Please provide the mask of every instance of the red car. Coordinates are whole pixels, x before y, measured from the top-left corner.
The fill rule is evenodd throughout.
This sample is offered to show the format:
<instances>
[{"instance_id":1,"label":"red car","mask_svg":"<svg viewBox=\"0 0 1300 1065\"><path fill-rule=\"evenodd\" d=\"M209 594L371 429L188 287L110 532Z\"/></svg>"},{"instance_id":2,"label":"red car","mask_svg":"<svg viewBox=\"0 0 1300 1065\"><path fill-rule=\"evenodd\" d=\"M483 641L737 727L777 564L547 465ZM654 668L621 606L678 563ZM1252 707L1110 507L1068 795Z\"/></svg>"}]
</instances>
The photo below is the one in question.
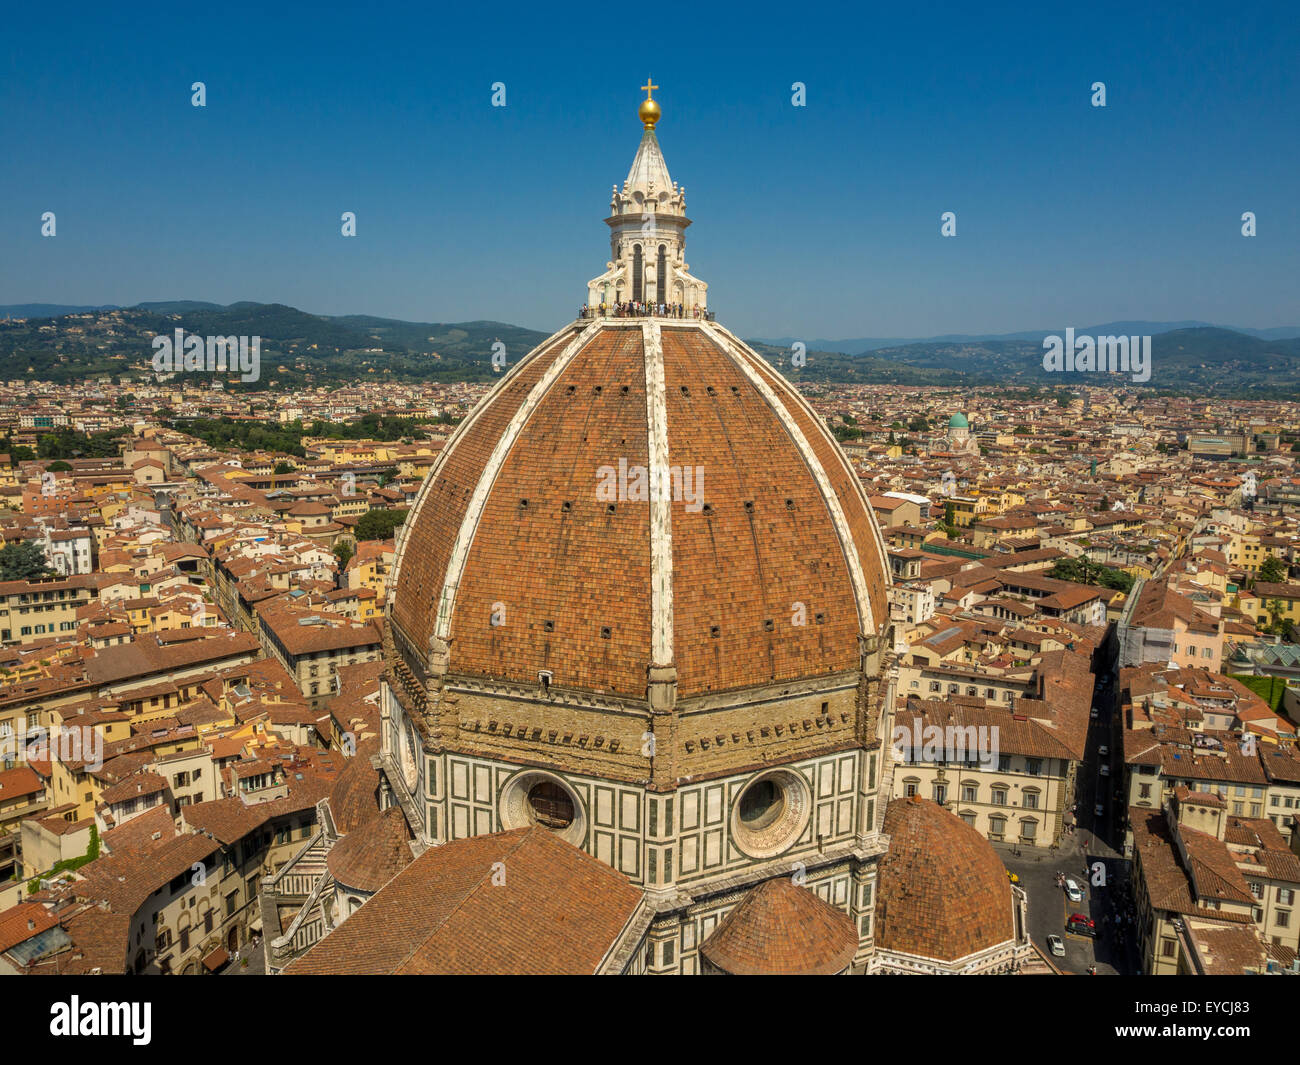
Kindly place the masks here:
<instances>
[{"instance_id":1,"label":"red car","mask_svg":"<svg viewBox=\"0 0 1300 1065\"><path fill-rule=\"evenodd\" d=\"M1095 936L1095 923L1092 919L1081 913L1073 913L1066 922L1066 930L1080 935Z\"/></svg>"}]
</instances>

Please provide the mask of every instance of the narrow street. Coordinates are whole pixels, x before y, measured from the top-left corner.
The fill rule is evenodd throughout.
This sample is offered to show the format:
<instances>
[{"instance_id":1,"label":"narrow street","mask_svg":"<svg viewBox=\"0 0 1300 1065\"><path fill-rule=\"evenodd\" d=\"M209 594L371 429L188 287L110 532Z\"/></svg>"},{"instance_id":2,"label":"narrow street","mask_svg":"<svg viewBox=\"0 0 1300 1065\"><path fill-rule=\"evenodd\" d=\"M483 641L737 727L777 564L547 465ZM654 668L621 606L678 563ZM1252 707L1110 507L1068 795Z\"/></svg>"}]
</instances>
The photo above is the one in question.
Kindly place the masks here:
<instances>
[{"instance_id":1,"label":"narrow street","mask_svg":"<svg viewBox=\"0 0 1300 1065\"><path fill-rule=\"evenodd\" d=\"M1018 875L1028 898L1028 920L1031 938L1046 951L1048 934L1060 936L1065 944L1066 957L1054 957L1054 963L1067 972L1083 974L1095 963L1098 975L1140 974L1140 954L1127 921L1131 905L1129 882L1131 863L1122 856L1122 765L1121 737L1113 707L1114 695L1105 678L1099 679L1092 704L1100 711L1090 722L1086 756L1078 775L1074 834L1066 836L1058 849L993 844L1009 870ZM1097 937L1093 938L1065 931L1066 920L1076 912L1094 919ZM1055 879L1058 872L1073 879L1084 892L1084 900L1072 903ZM1103 763L1110 769L1106 775L1100 774ZM1103 806L1101 816L1096 814L1096 804Z\"/></svg>"}]
</instances>

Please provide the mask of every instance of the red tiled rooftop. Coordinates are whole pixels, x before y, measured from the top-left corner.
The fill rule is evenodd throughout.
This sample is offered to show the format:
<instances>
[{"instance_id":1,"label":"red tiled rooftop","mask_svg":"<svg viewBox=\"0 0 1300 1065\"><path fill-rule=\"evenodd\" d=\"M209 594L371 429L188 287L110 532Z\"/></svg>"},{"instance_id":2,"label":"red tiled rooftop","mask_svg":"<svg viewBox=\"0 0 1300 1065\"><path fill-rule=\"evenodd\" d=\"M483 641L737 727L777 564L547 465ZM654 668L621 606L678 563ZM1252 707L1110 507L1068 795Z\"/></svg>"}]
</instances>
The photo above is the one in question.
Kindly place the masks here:
<instances>
[{"instance_id":1,"label":"red tiled rooftop","mask_svg":"<svg viewBox=\"0 0 1300 1065\"><path fill-rule=\"evenodd\" d=\"M641 904L641 893L618 872L538 826L454 841L427 850L341 925L285 971L290 974L464 974L579 975L595 973Z\"/></svg>"}]
</instances>

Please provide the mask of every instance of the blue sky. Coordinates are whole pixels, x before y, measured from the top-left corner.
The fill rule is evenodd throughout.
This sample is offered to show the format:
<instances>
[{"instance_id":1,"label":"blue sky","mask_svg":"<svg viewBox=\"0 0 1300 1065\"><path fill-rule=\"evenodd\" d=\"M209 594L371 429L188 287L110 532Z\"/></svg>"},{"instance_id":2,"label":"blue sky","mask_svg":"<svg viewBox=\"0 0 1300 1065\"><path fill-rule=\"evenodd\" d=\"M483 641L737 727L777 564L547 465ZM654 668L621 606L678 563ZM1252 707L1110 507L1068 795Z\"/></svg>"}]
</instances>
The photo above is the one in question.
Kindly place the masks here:
<instances>
[{"instance_id":1,"label":"blue sky","mask_svg":"<svg viewBox=\"0 0 1300 1065\"><path fill-rule=\"evenodd\" d=\"M688 190L688 259L722 321L745 336L911 336L1081 326L1116 319L1200 319L1260 328L1300 324L1300 23L1291 4L1084 4L1033 12L985 4L957 14L942 6L652 5L634 20L603 15L598 7L380 5L104 5L54 3L10 9L0 50L0 303L128 304L157 299L282 302L321 314L363 313L437 322L493 318L549 331L570 318L609 255L605 217L611 186L624 179L639 140L638 87L652 74L664 115L658 132L673 177ZM358 236L340 236L341 212L356 211ZM207 83L207 108L189 105L193 81ZM941 212L957 213L957 236L940 237ZM1092 82L1106 82L1107 108L1090 106ZM1256 212L1258 236L1241 236L1241 213ZM56 212L57 237L40 236L43 211ZM791 106L792 82L807 84L807 107ZM507 107L491 107L491 84L505 82Z\"/></svg>"}]
</instances>

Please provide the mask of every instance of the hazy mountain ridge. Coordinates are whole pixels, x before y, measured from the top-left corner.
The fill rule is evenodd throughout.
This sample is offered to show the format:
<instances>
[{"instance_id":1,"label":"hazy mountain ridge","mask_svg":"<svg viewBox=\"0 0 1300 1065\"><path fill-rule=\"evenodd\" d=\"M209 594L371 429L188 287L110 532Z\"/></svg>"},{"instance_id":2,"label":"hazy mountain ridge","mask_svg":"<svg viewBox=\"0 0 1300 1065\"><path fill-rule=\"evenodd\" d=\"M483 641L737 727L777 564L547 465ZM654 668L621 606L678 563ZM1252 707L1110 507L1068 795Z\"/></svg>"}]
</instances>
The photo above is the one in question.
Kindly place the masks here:
<instances>
[{"instance_id":1,"label":"hazy mountain ridge","mask_svg":"<svg viewBox=\"0 0 1300 1065\"><path fill-rule=\"evenodd\" d=\"M811 349L852 354L914 345L957 344L998 341L1032 341L1039 344L1048 335L1064 335L1065 326L1055 329L1030 330L1003 334L950 334L927 337L859 338L836 340L788 337L778 338L758 338L762 343L787 348L798 341ZM1300 338L1300 326L1284 326L1260 330L1247 327L1225 326L1203 321L1158 322L1135 320L1127 320L1074 328L1076 335L1152 335L1197 328L1214 328L1242 334L1260 339L1273 340Z\"/></svg>"},{"instance_id":2,"label":"hazy mountain ridge","mask_svg":"<svg viewBox=\"0 0 1300 1065\"><path fill-rule=\"evenodd\" d=\"M504 343L508 363L516 361L548 336L544 333L498 322L414 323L364 316L333 317L309 314L285 305L244 302L223 306L195 301L173 301L103 312L87 312L23 321L0 321L0 376L69 381L106 374L119 377L151 373L152 338L180 329L195 335L261 336L261 380L251 387L325 385L370 379L480 381L496 377L491 364L494 343Z\"/></svg>"},{"instance_id":3,"label":"hazy mountain ridge","mask_svg":"<svg viewBox=\"0 0 1300 1065\"><path fill-rule=\"evenodd\" d=\"M1258 392L1295 392L1300 389L1300 339L1263 339L1216 327L1193 327L1153 335L1149 386L1200 391L1230 391L1243 394ZM1055 383L1068 386L1086 381L1132 383L1132 375L1095 372L1049 372L1043 368L1044 348L1041 339L954 343L921 343L871 351L873 357L921 368L966 372L1018 383ZM1113 333L1089 330L1086 335L1126 335L1117 327Z\"/></svg>"},{"instance_id":4,"label":"hazy mountain ridge","mask_svg":"<svg viewBox=\"0 0 1300 1065\"><path fill-rule=\"evenodd\" d=\"M103 375L124 378L151 374L152 339L180 328L192 334L261 336L262 374L254 388L338 384L360 380L486 381L498 377L491 364L495 344L504 344L507 364L513 364L548 336L544 333L500 322L420 323L363 315L329 316L312 314L284 305L244 301L224 306L200 301L164 301L110 309L83 309L41 318L0 320L0 376L68 382ZM991 338L953 337L893 343L846 354L829 341L805 341L807 362L796 369L789 344L752 339L754 348L789 377L828 382L913 385L1031 385L1132 384L1131 375L1096 373L1049 373L1042 368L1044 330ZM1116 322L1076 330L1077 335L1153 335L1150 387L1197 392L1282 396L1300 394L1300 337L1267 337L1253 334L1299 330L1240 331L1201 324Z\"/></svg>"}]
</instances>

